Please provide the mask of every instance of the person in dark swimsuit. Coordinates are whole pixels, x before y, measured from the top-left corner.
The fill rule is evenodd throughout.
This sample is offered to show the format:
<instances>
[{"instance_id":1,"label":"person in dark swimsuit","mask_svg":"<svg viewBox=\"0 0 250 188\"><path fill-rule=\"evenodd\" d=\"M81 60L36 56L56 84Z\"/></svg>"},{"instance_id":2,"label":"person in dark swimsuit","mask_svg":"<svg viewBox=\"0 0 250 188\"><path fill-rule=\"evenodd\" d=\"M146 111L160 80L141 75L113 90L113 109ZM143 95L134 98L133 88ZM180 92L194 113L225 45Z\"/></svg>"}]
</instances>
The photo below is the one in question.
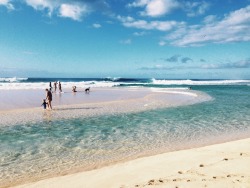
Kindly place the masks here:
<instances>
[{"instance_id":1,"label":"person in dark swimsuit","mask_svg":"<svg viewBox=\"0 0 250 188\"><path fill-rule=\"evenodd\" d=\"M46 99L48 103L48 108L52 110L52 105L51 104L52 98L52 94L48 89L44 90L46 91Z\"/></svg>"},{"instance_id":2,"label":"person in dark swimsuit","mask_svg":"<svg viewBox=\"0 0 250 188\"><path fill-rule=\"evenodd\" d=\"M52 91L52 85L50 81L49 86L51 93Z\"/></svg>"},{"instance_id":3,"label":"person in dark swimsuit","mask_svg":"<svg viewBox=\"0 0 250 188\"><path fill-rule=\"evenodd\" d=\"M54 85L54 90L56 93L57 87L57 82L55 80Z\"/></svg>"},{"instance_id":4,"label":"person in dark swimsuit","mask_svg":"<svg viewBox=\"0 0 250 188\"><path fill-rule=\"evenodd\" d=\"M59 92L62 92L61 82L58 83Z\"/></svg>"}]
</instances>

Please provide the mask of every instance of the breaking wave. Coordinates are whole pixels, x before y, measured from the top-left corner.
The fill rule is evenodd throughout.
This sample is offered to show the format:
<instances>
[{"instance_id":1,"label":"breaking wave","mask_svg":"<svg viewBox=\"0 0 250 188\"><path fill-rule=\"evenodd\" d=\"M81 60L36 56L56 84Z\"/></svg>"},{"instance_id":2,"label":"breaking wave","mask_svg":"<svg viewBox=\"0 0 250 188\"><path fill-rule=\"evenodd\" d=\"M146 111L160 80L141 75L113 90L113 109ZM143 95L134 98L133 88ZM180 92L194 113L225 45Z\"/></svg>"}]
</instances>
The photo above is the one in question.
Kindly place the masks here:
<instances>
[{"instance_id":1,"label":"breaking wave","mask_svg":"<svg viewBox=\"0 0 250 188\"><path fill-rule=\"evenodd\" d=\"M4 78L0 78L0 90L23 89L42 89L49 88L49 82L53 82L60 81L62 85L62 88L72 88L72 86L77 86L77 88L96 87L125 87L123 86L130 87L188 87L198 85L243 85L250 86L250 80L191 80L190 79L184 80L179 80L157 79L153 78L151 79L129 78L116 77L96 78L30 78L8 77Z\"/></svg>"}]
</instances>

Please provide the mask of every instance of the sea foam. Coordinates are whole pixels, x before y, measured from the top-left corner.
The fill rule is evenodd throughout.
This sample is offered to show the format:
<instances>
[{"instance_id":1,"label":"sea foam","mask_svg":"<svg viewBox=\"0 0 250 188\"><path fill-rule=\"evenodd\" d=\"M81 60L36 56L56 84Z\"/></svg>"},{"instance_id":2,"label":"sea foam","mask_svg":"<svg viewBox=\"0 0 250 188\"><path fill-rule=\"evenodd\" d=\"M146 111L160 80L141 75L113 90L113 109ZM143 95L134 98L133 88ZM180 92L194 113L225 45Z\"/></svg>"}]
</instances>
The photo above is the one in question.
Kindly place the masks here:
<instances>
[{"instance_id":1,"label":"sea foam","mask_svg":"<svg viewBox=\"0 0 250 188\"><path fill-rule=\"evenodd\" d=\"M12 77L2 77L4 78L0 78L0 82L9 82L13 83L14 82L18 82L28 80L28 78L24 78Z\"/></svg>"},{"instance_id":2,"label":"sea foam","mask_svg":"<svg viewBox=\"0 0 250 188\"><path fill-rule=\"evenodd\" d=\"M49 88L49 83L45 82L38 82L34 83L28 82L13 82L9 83L0 83L0 90L9 90L28 89L44 89ZM119 83L107 81L98 81L86 81L81 82L62 82L62 89L70 89L73 87L71 86L76 86L78 88L97 87L113 87L119 85Z\"/></svg>"},{"instance_id":3,"label":"sea foam","mask_svg":"<svg viewBox=\"0 0 250 188\"><path fill-rule=\"evenodd\" d=\"M97 87L115 87L120 86L120 87L124 86L129 87L160 87L164 86L168 87L177 86L179 87L184 86L207 85L250 85L250 80L189 80L191 79L183 80L178 80L156 79L155 78L149 79L123 78L119 77L115 78L90 78L23 78L14 77L10 78L0 78L0 90L36 89L44 89L49 88L49 82L53 79L52 86L54 81L60 81L62 85L62 89L71 89L74 85L78 88Z\"/></svg>"},{"instance_id":4,"label":"sea foam","mask_svg":"<svg viewBox=\"0 0 250 188\"><path fill-rule=\"evenodd\" d=\"M156 85L225 85L242 84L250 84L250 80L188 80L190 79L186 80L162 80L152 79L152 83Z\"/></svg>"}]
</instances>

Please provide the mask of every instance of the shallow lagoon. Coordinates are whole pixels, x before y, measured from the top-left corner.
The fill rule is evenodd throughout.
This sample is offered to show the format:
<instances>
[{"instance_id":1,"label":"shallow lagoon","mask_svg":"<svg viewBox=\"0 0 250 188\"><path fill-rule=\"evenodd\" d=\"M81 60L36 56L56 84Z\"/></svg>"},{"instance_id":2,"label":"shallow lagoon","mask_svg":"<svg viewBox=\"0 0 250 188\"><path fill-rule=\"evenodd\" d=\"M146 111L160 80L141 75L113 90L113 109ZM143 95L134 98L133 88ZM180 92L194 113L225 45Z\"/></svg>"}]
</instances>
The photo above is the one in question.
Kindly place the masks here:
<instances>
[{"instance_id":1,"label":"shallow lagoon","mask_svg":"<svg viewBox=\"0 0 250 188\"><path fill-rule=\"evenodd\" d=\"M198 104L168 108L132 113L127 113L112 115L103 115L95 117L83 118L75 118L60 120L50 120L37 123L30 123L13 125L0 128L0 174L2 185L12 184L16 182L23 182L31 179L34 180L52 176L74 172L82 170L87 170L122 161L128 160L147 155L151 155L159 153L195 147L248 137L250 136L250 86L193 86L194 90L204 91L214 98L213 100Z\"/></svg>"}]
</instances>

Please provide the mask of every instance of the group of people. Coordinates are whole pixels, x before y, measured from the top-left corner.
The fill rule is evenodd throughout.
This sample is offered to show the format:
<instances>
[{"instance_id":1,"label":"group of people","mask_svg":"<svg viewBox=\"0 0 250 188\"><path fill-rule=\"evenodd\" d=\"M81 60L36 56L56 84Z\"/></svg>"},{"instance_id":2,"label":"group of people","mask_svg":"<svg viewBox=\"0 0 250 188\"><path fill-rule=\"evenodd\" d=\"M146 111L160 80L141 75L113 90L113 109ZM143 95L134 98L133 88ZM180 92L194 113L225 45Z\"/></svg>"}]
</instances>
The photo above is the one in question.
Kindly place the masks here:
<instances>
[{"instance_id":1,"label":"group of people","mask_svg":"<svg viewBox=\"0 0 250 188\"><path fill-rule=\"evenodd\" d=\"M55 81L53 85L54 85L54 92L56 92L57 88L58 85L59 92L62 92L62 88L60 80L59 82ZM51 93L52 91L52 83L50 81L49 85Z\"/></svg>"},{"instance_id":2,"label":"group of people","mask_svg":"<svg viewBox=\"0 0 250 188\"><path fill-rule=\"evenodd\" d=\"M46 93L46 97L47 98L43 99L43 101L42 105L44 109L46 109L48 105L48 109L52 110L52 103L51 105L52 99L52 92L50 90L46 89L45 88Z\"/></svg>"},{"instance_id":3,"label":"group of people","mask_svg":"<svg viewBox=\"0 0 250 188\"><path fill-rule=\"evenodd\" d=\"M48 109L52 110L52 103L51 105L52 99L52 92L53 94L52 88L52 84L50 81L49 86L50 89L45 89L46 93L46 97L44 100L43 98L43 102L41 106L43 106L44 109L47 109L48 106ZM60 93L62 92L62 88L60 80L57 84L56 80L54 83L54 92L56 92L57 88L58 85L58 89ZM73 93L77 92L76 90L76 86L74 86L72 87L72 91ZM85 93L89 93L90 91L90 87L89 87L85 89Z\"/></svg>"},{"instance_id":4,"label":"group of people","mask_svg":"<svg viewBox=\"0 0 250 188\"><path fill-rule=\"evenodd\" d=\"M53 86L52 88L52 84L50 81L49 86L50 89L45 89L46 93L46 97L44 100L43 98L43 102L41 106L43 106L43 107L45 110L48 106L48 109L52 110L52 103L51 105L52 99L52 92L53 92L52 90ZM55 81L54 84L54 92L58 91L57 90L57 85L60 93L61 91L62 93L62 88L60 80L59 82Z\"/></svg>"}]
</instances>

